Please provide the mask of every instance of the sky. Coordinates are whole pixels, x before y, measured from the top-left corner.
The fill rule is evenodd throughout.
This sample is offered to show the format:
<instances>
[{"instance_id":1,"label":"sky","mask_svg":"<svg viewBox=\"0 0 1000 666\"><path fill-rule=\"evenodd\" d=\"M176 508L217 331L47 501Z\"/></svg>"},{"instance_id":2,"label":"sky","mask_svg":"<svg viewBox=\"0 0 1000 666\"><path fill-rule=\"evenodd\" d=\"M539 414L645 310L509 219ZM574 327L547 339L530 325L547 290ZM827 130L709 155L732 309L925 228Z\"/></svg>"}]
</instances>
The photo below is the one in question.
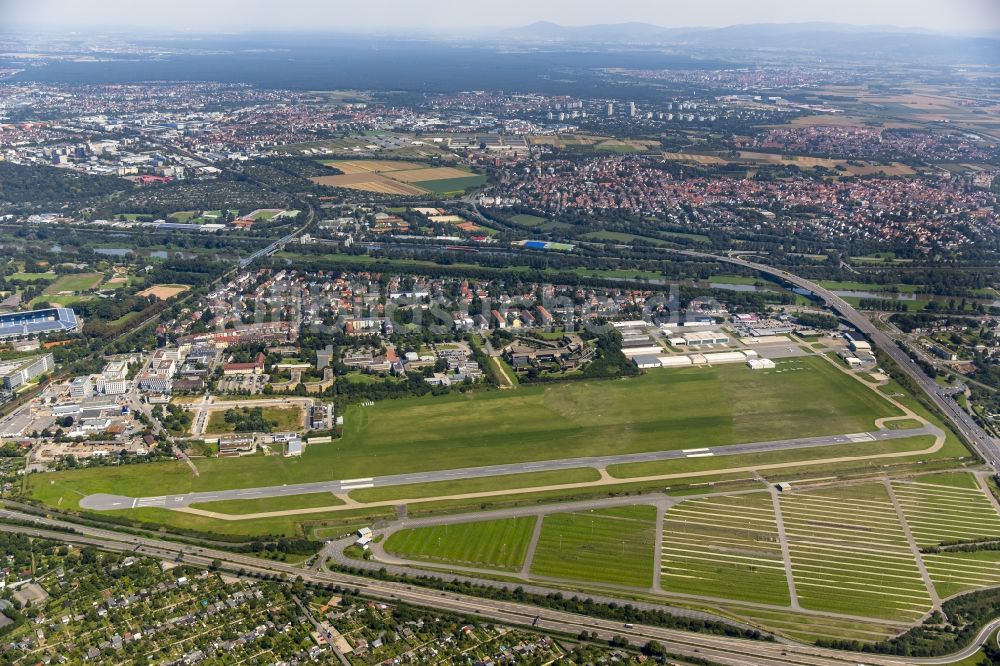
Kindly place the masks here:
<instances>
[{"instance_id":1,"label":"sky","mask_svg":"<svg viewBox=\"0 0 1000 666\"><path fill-rule=\"evenodd\" d=\"M73 30L116 29L212 31L237 32L262 29L285 30L305 29L330 30L412 29L418 31L453 31L465 28L514 27L542 20L568 25L641 21L668 27L721 26L745 23L782 23L818 21L866 25L881 24L928 29L938 32L969 33L1000 31L1000 0L431 0L224 0L0 0L0 28Z\"/></svg>"}]
</instances>

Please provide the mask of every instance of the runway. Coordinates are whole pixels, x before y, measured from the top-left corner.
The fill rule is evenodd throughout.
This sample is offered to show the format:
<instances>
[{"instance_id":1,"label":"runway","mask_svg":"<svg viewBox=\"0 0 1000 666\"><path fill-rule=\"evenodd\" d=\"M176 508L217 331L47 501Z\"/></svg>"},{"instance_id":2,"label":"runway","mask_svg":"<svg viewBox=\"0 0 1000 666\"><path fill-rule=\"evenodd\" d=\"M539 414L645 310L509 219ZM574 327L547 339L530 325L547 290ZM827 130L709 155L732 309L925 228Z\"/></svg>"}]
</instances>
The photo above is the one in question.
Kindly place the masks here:
<instances>
[{"instance_id":1,"label":"runway","mask_svg":"<svg viewBox=\"0 0 1000 666\"><path fill-rule=\"evenodd\" d=\"M344 480L336 480L276 486L210 491L147 497L131 497L107 494L88 495L80 500L80 508L99 511L139 508L184 508L192 504L231 500L249 500L319 492L344 493L361 489L480 478L495 476L584 468L604 469L611 465L652 462L690 458L741 455L889 440L941 433L931 425L916 429L878 431L739 444L715 447L706 447L616 455L513 463L499 465L419 472Z\"/></svg>"}]
</instances>

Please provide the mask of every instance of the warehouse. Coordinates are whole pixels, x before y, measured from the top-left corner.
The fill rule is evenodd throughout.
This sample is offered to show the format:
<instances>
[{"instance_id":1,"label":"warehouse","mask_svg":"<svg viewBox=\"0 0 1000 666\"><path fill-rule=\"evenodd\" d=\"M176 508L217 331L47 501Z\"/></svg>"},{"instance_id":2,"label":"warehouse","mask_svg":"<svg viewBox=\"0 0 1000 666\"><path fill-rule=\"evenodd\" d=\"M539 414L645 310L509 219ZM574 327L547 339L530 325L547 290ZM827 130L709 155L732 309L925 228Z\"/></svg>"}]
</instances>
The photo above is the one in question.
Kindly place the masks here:
<instances>
[{"instance_id":1,"label":"warehouse","mask_svg":"<svg viewBox=\"0 0 1000 666\"><path fill-rule=\"evenodd\" d=\"M746 345L759 345L778 344L791 343L791 339L786 336L780 335L767 335L769 336L749 337L744 337L740 338L740 342Z\"/></svg>"},{"instance_id":2,"label":"warehouse","mask_svg":"<svg viewBox=\"0 0 1000 666\"><path fill-rule=\"evenodd\" d=\"M757 358L756 352L750 351L731 351L729 352L721 352L707 353L703 355L707 363L713 364L736 363L741 363L745 362L750 358Z\"/></svg>"},{"instance_id":3,"label":"warehouse","mask_svg":"<svg viewBox=\"0 0 1000 666\"><path fill-rule=\"evenodd\" d=\"M684 341L689 347L693 347L713 345L724 345L729 344L729 337L720 332L710 331L698 331L696 332L687 332L682 334Z\"/></svg>"},{"instance_id":4,"label":"warehouse","mask_svg":"<svg viewBox=\"0 0 1000 666\"><path fill-rule=\"evenodd\" d=\"M772 369L776 367L774 361L764 358L751 358L747 360L747 365L751 370Z\"/></svg>"},{"instance_id":5,"label":"warehouse","mask_svg":"<svg viewBox=\"0 0 1000 666\"><path fill-rule=\"evenodd\" d=\"M654 355L640 355L632 357L632 360L639 369L649 369L662 367L658 357Z\"/></svg>"},{"instance_id":6,"label":"warehouse","mask_svg":"<svg viewBox=\"0 0 1000 666\"><path fill-rule=\"evenodd\" d=\"M630 335L626 336L623 336L621 344L623 349L643 347L654 344L652 339L647 335Z\"/></svg>"},{"instance_id":7,"label":"warehouse","mask_svg":"<svg viewBox=\"0 0 1000 666\"><path fill-rule=\"evenodd\" d=\"M645 346L643 347L625 348L621 350L627 357L632 358L637 356L652 355L658 355L662 354L664 350L658 346Z\"/></svg>"}]
</instances>

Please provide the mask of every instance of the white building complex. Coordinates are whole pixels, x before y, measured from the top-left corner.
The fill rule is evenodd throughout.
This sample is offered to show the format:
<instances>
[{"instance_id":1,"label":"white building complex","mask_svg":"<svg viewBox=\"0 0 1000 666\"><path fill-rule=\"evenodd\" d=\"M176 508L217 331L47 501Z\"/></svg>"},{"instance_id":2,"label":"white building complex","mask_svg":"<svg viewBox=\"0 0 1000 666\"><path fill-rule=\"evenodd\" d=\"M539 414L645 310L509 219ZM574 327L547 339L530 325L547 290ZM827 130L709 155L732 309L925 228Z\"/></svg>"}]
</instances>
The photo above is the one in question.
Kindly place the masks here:
<instances>
[{"instance_id":1,"label":"white building complex","mask_svg":"<svg viewBox=\"0 0 1000 666\"><path fill-rule=\"evenodd\" d=\"M27 358L16 359L9 361L0 361L0 387L7 391L12 391L31 381L37 377L54 369L55 365L53 354L48 354Z\"/></svg>"}]
</instances>

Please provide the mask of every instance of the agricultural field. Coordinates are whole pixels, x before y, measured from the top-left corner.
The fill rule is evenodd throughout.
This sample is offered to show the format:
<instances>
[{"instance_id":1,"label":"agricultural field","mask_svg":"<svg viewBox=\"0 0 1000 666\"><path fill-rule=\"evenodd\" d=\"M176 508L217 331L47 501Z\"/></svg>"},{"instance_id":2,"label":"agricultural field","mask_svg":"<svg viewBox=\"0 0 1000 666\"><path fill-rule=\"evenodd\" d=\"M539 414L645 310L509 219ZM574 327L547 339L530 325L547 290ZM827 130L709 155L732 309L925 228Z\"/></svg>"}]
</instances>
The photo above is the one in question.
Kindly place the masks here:
<instances>
[{"instance_id":1,"label":"agricultural field","mask_svg":"<svg viewBox=\"0 0 1000 666\"><path fill-rule=\"evenodd\" d=\"M996 586L1000 586L1000 551L991 550L969 552L951 551L924 554L923 560L938 593L943 599L968 590Z\"/></svg>"},{"instance_id":2,"label":"agricultural field","mask_svg":"<svg viewBox=\"0 0 1000 666\"><path fill-rule=\"evenodd\" d=\"M529 145L545 145L563 149L570 147L590 147L607 137L593 137L577 134L563 134L561 135L537 135L525 137Z\"/></svg>"},{"instance_id":3,"label":"agricultural field","mask_svg":"<svg viewBox=\"0 0 1000 666\"><path fill-rule=\"evenodd\" d=\"M344 174L348 175L360 173L378 173L392 171L412 170L416 166L413 162L394 160L324 160L320 162L326 166L333 167Z\"/></svg>"},{"instance_id":4,"label":"agricultural field","mask_svg":"<svg viewBox=\"0 0 1000 666\"><path fill-rule=\"evenodd\" d=\"M917 285L898 284L894 285L884 285L851 281L819 280L818 284L823 287L831 290L840 291L858 291L881 292L916 293L921 287Z\"/></svg>"},{"instance_id":5,"label":"agricultural field","mask_svg":"<svg viewBox=\"0 0 1000 666\"><path fill-rule=\"evenodd\" d=\"M523 226L536 227L544 224L548 221L546 218L528 214L518 214L511 216L510 220L515 223Z\"/></svg>"},{"instance_id":6,"label":"agricultural field","mask_svg":"<svg viewBox=\"0 0 1000 666\"><path fill-rule=\"evenodd\" d=\"M421 168L399 170L391 172L391 177L395 180L410 183L418 183L424 181L447 180L467 177L470 173L464 170L451 167L425 167Z\"/></svg>"},{"instance_id":7,"label":"agricultural field","mask_svg":"<svg viewBox=\"0 0 1000 666\"><path fill-rule=\"evenodd\" d=\"M780 501L784 525L789 543L794 580L799 602L803 608L878 618L916 621L930 608L931 600L918 570L916 560L885 488L881 483L782 494Z\"/></svg>"},{"instance_id":8,"label":"agricultural field","mask_svg":"<svg viewBox=\"0 0 1000 666\"><path fill-rule=\"evenodd\" d=\"M325 160L320 163L342 172L341 175L313 177L312 182L322 185L389 194L408 195L434 194L439 195L461 192L485 183L486 177L461 168L431 166L424 163L389 160Z\"/></svg>"},{"instance_id":9,"label":"agricultural field","mask_svg":"<svg viewBox=\"0 0 1000 666\"><path fill-rule=\"evenodd\" d=\"M653 149L660 146L660 142L655 140L637 140L615 139L607 139L598 143L593 147L597 150L618 153L631 153L644 151Z\"/></svg>"},{"instance_id":10,"label":"agricultural field","mask_svg":"<svg viewBox=\"0 0 1000 666\"><path fill-rule=\"evenodd\" d=\"M664 591L703 595L786 606L790 600L772 500L768 492L758 494L688 500L669 509L666 514L661 552L661 587Z\"/></svg>"},{"instance_id":11,"label":"agricultural field","mask_svg":"<svg viewBox=\"0 0 1000 666\"><path fill-rule=\"evenodd\" d=\"M486 175L466 175L454 178L422 181L416 181L415 184L435 195L447 195L455 193L461 193L471 188L478 187L486 183L487 179Z\"/></svg>"},{"instance_id":12,"label":"agricultural field","mask_svg":"<svg viewBox=\"0 0 1000 666\"><path fill-rule=\"evenodd\" d=\"M622 243L630 243L636 240L654 245L661 245L666 246L672 244L667 240L663 239L620 232L606 231L598 231L584 234L579 238L598 241L608 241ZM692 234L677 232L658 232L666 236L672 238L691 240L702 242L709 242L709 237L701 234Z\"/></svg>"},{"instance_id":13,"label":"agricultural field","mask_svg":"<svg viewBox=\"0 0 1000 666\"><path fill-rule=\"evenodd\" d=\"M1000 517L984 493L977 487L964 487L925 483L921 477L913 481L897 481L893 483L893 491L899 502L916 541L921 548L956 542L991 540L1000 540ZM972 476L962 472L942 476L972 481Z\"/></svg>"},{"instance_id":14,"label":"agricultural field","mask_svg":"<svg viewBox=\"0 0 1000 666\"><path fill-rule=\"evenodd\" d=\"M719 165L728 163L727 159L712 155L689 153L663 152L662 157L668 161L678 161L706 165Z\"/></svg>"},{"instance_id":15,"label":"agricultural field","mask_svg":"<svg viewBox=\"0 0 1000 666\"><path fill-rule=\"evenodd\" d=\"M401 530L390 535L384 545L386 552L401 558L444 564L512 571L521 570L536 522L536 516L515 518L450 524Z\"/></svg>"},{"instance_id":16,"label":"agricultural field","mask_svg":"<svg viewBox=\"0 0 1000 666\"><path fill-rule=\"evenodd\" d=\"M599 509L582 512L549 514L544 517L538 544L530 566L534 575L645 588L652 587L654 559L656 507L638 505L611 509Z\"/></svg>"},{"instance_id":17,"label":"agricultural field","mask_svg":"<svg viewBox=\"0 0 1000 666\"><path fill-rule=\"evenodd\" d=\"M767 609L744 605L723 605L719 606L734 617L746 620L775 633L803 642L811 643L819 639L835 639L855 641L863 643L877 642L890 639L904 632L908 627L904 624L891 624L882 620L870 621L851 619L842 619L826 615L805 614L789 610Z\"/></svg>"},{"instance_id":18,"label":"agricultural field","mask_svg":"<svg viewBox=\"0 0 1000 666\"><path fill-rule=\"evenodd\" d=\"M426 191L418 187L392 180L375 173L362 172L348 175L336 175L315 177L311 179L315 184L332 187L344 188L376 193L412 196L426 194Z\"/></svg>"},{"instance_id":19,"label":"agricultural field","mask_svg":"<svg viewBox=\"0 0 1000 666\"><path fill-rule=\"evenodd\" d=\"M820 167L830 170L842 167L841 174L853 176L867 176L882 173L888 176L913 176L916 172L910 167L897 162L886 164L866 161L849 164L847 160L814 157L810 156L754 152L743 151L739 153L739 163L754 164L762 163L766 164L793 165L803 169Z\"/></svg>"},{"instance_id":20,"label":"agricultural field","mask_svg":"<svg viewBox=\"0 0 1000 666\"><path fill-rule=\"evenodd\" d=\"M372 460L377 460L380 474L427 471L460 467L687 448L694 442L706 446L872 430L875 418L900 415L896 409L877 394L817 356L796 359L805 370L792 373L756 373L740 365L656 371L626 381L588 381L542 386L521 386L515 391L462 393L378 402L371 407L349 406L345 411L345 435L331 444L309 447L298 460L270 456L196 460L201 475L194 477L182 462L157 463L130 468L137 482L123 485L111 468L76 470L45 475L70 492L54 494L43 484L31 485L38 500L76 502L81 494L113 492L138 496L371 476Z\"/></svg>"},{"instance_id":21,"label":"agricultural field","mask_svg":"<svg viewBox=\"0 0 1000 666\"><path fill-rule=\"evenodd\" d=\"M713 275L703 281L710 283L732 285L744 285L749 286L756 285L777 286L760 278L747 276L724 274L719 275Z\"/></svg>"}]
</instances>

